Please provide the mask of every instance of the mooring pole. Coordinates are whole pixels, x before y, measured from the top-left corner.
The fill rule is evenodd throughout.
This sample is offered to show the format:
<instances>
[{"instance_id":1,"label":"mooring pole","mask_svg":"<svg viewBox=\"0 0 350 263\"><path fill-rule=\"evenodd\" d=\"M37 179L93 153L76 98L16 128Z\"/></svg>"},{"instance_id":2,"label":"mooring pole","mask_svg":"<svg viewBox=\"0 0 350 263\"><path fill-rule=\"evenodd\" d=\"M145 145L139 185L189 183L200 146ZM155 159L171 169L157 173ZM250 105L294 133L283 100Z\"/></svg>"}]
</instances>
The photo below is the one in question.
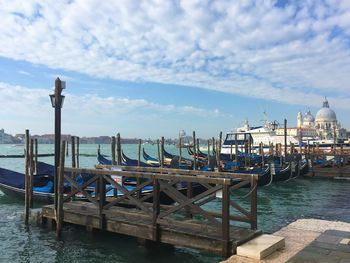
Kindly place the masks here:
<instances>
[{"instance_id":1,"label":"mooring pole","mask_svg":"<svg viewBox=\"0 0 350 263\"><path fill-rule=\"evenodd\" d=\"M287 119L284 119L284 152L285 162L287 159Z\"/></svg>"},{"instance_id":2,"label":"mooring pole","mask_svg":"<svg viewBox=\"0 0 350 263\"><path fill-rule=\"evenodd\" d=\"M117 164L116 163L116 137L114 136L112 136L111 147L112 164L113 165Z\"/></svg>"},{"instance_id":3,"label":"mooring pole","mask_svg":"<svg viewBox=\"0 0 350 263\"><path fill-rule=\"evenodd\" d=\"M28 128L25 132L25 209L24 213L25 223L27 225L29 221L29 210L30 206L29 195L29 181L30 157L29 143L30 139L29 136L29 132Z\"/></svg>"},{"instance_id":4,"label":"mooring pole","mask_svg":"<svg viewBox=\"0 0 350 263\"><path fill-rule=\"evenodd\" d=\"M164 145L165 141L163 135L161 138L161 166L163 169L164 165Z\"/></svg>"},{"instance_id":5,"label":"mooring pole","mask_svg":"<svg viewBox=\"0 0 350 263\"><path fill-rule=\"evenodd\" d=\"M119 132L117 135L117 139L116 137L117 141L116 143L117 151L117 165L121 166L122 165L122 161L121 150L122 152L121 145L121 137Z\"/></svg>"},{"instance_id":6,"label":"mooring pole","mask_svg":"<svg viewBox=\"0 0 350 263\"><path fill-rule=\"evenodd\" d=\"M33 208L33 194L34 176L34 141L32 138L30 141L30 158L29 175L29 180L30 178L29 185L29 204L30 208Z\"/></svg>"},{"instance_id":7,"label":"mooring pole","mask_svg":"<svg viewBox=\"0 0 350 263\"><path fill-rule=\"evenodd\" d=\"M179 136L179 168L180 168L182 160L182 146L181 148L182 144L182 139L180 135Z\"/></svg>"},{"instance_id":8,"label":"mooring pole","mask_svg":"<svg viewBox=\"0 0 350 263\"><path fill-rule=\"evenodd\" d=\"M75 146L75 136L71 136L71 160L72 164L71 164L73 168L76 168L76 160L75 153L76 155Z\"/></svg>"},{"instance_id":9,"label":"mooring pole","mask_svg":"<svg viewBox=\"0 0 350 263\"><path fill-rule=\"evenodd\" d=\"M79 137L76 137L76 167L79 168L80 166L80 159L79 161L80 156L79 158L80 152L79 148L80 144L80 140Z\"/></svg>"},{"instance_id":10,"label":"mooring pole","mask_svg":"<svg viewBox=\"0 0 350 263\"><path fill-rule=\"evenodd\" d=\"M208 157L207 164L209 168L210 162L210 140L208 140L207 143L207 159Z\"/></svg>"},{"instance_id":11,"label":"mooring pole","mask_svg":"<svg viewBox=\"0 0 350 263\"><path fill-rule=\"evenodd\" d=\"M38 139L35 139L34 142L35 159L34 158L35 166L35 174L37 174L38 170Z\"/></svg>"},{"instance_id":12,"label":"mooring pole","mask_svg":"<svg viewBox=\"0 0 350 263\"><path fill-rule=\"evenodd\" d=\"M139 139L138 144L138 166L140 166L141 154L141 139Z\"/></svg>"}]
</instances>

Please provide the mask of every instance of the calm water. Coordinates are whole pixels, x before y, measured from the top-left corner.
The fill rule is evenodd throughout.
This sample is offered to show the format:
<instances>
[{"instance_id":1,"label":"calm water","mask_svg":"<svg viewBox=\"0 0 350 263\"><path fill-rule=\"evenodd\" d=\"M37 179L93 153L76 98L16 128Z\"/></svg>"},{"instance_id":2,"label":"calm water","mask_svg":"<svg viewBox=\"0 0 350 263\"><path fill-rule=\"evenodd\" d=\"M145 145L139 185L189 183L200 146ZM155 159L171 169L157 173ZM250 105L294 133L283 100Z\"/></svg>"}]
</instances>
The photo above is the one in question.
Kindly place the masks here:
<instances>
[{"instance_id":1,"label":"calm water","mask_svg":"<svg viewBox=\"0 0 350 263\"><path fill-rule=\"evenodd\" d=\"M143 246L138 246L134 238L110 234L94 234L88 233L82 228L70 226L64 228L62 241L56 241L55 232L37 227L26 228L21 217L23 210L23 201L11 198L0 192L0 262L119 262L215 262L220 261L219 257L191 250L178 248L173 249L165 248L154 250L146 250ZM330 180L304 179L298 179L287 182L276 183L268 187L261 187L258 191L258 227L266 232L273 232L299 218L317 218L350 222L350 182ZM24 168L22 159L0 159L0 166L22 172ZM23 152L23 146L0 145L0 154L19 154ZM84 167L92 167L96 162L96 157L80 157L80 164ZM124 152L131 157L136 158L137 145L123 145ZM242 198L247 190L240 190L231 198L236 199L245 206L249 205L248 201ZM96 153L97 145L81 145L80 153ZM53 145L39 145L39 153L53 152ZM145 145L147 152L156 156L156 146ZM110 145L101 145L101 151L106 154L110 154ZM207 206L212 210L219 210L219 205L215 201ZM169 152L177 153L176 149L172 146L166 146ZM40 158L44 162L53 163L53 158ZM66 164L70 163L69 157Z\"/></svg>"}]
</instances>

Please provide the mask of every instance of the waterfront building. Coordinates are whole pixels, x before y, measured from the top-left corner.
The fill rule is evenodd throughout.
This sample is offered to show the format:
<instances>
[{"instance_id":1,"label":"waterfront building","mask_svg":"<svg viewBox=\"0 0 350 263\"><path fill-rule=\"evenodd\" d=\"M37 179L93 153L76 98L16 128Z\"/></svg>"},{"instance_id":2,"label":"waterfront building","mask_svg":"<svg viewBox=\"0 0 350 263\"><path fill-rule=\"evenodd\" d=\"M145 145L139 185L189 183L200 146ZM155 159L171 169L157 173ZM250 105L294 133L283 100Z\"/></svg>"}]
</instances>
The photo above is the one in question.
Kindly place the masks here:
<instances>
[{"instance_id":1,"label":"waterfront building","mask_svg":"<svg viewBox=\"0 0 350 263\"><path fill-rule=\"evenodd\" d=\"M325 98L321 107L316 114L315 118L309 109L303 117L302 112L298 112L297 117L297 127L292 127L287 129L287 134L291 136L297 137L303 140L309 140L332 141L343 141L347 139L347 131L341 125L338 121L334 110L330 108L327 98ZM284 128L279 128L276 132L280 135L284 134Z\"/></svg>"}]
</instances>

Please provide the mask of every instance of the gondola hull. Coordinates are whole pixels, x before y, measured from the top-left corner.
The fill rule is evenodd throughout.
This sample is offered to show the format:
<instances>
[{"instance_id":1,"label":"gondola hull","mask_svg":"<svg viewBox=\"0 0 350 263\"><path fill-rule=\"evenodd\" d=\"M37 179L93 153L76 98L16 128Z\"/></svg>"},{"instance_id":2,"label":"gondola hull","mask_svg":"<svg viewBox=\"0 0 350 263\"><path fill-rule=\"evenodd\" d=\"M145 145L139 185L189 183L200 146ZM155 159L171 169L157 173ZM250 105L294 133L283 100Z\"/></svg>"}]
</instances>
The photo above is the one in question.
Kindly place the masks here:
<instances>
[{"instance_id":1,"label":"gondola hull","mask_svg":"<svg viewBox=\"0 0 350 263\"><path fill-rule=\"evenodd\" d=\"M14 187L4 184L0 183L0 190L5 194L14 198L24 200L25 198L25 189L22 189ZM54 202L54 193L34 192L33 193L33 201L37 203L39 203L50 204Z\"/></svg>"}]
</instances>

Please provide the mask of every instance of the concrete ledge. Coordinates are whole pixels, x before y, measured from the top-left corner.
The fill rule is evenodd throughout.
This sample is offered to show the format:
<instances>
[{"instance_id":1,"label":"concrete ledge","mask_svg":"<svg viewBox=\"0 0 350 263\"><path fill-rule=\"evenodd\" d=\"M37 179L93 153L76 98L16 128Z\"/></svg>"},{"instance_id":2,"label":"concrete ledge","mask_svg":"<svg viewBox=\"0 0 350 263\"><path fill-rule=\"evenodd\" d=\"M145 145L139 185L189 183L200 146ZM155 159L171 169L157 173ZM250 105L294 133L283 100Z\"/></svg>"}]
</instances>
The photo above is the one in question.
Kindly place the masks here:
<instances>
[{"instance_id":1,"label":"concrete ledge","mask_svg":"<svg viewBox=\"0 0 350 263\"><path fill-rule=\"evenodd\" d=\"M271 254L275 251L285 246L285 238L283 237L276 236L264 234L264 235L259 236L242 245L237 247L237 255L240 256L257 259L261 259Z\"/></svg>"}]
</instances>

